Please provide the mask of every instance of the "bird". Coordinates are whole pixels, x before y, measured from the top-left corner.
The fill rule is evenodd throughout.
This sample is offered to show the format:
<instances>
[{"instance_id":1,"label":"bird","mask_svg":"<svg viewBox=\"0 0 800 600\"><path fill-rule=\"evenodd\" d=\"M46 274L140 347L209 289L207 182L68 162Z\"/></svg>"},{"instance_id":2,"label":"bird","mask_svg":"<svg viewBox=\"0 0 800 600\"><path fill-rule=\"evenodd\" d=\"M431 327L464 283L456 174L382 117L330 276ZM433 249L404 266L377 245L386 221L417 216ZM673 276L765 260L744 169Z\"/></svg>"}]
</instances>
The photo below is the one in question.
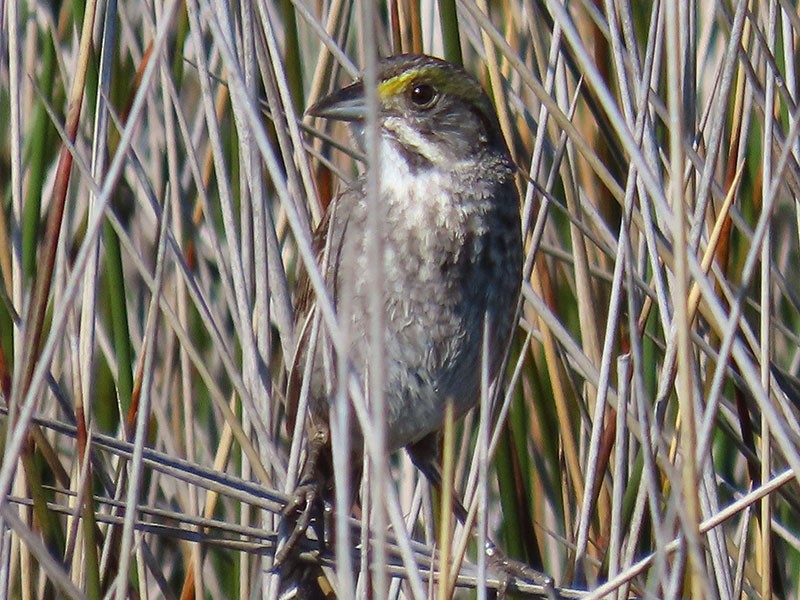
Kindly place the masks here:
<instances>
[{"instance_id":1,"label":"bird","mask_svg":"<svg viewBox=\"0 0 800 600\"><path fill-rule=\"evenodd\" d=\"M459 419L480 401L482 353L487 351L489 381L499 380L505 351L513 334L522 277L523 256L519 193L515 179L516 169L493 105L480 83L462 67L430 55L399 54L378 60L377 81L378 158L370 167L378 169L378 198L381 222L382 283L370 282L368 227L369 199L365 173L332 200L314 234L314 249L340 325L348 331L347 359L363 386L371 352L383 352L386 448L389 453L405 448L413 462L434 485L441 484L438 450L448 402ZM293 508L333 497L330 414L337 388L336 352L322 320L313 326L317 303L306 276L301 284L297 304L298 343L289 373L286 397L286 422L292 431L305 378L309 404L305 426L309 442ZM329 95L306 110L309 116L348 122L359 145L364 145L368 105L365 79L361 78ZM360 474L362 432L354 420L349 429L356 482ZM376 304L382 312L383 342L380 348L372 348L369 328ZM373 302L373 293L380 293L380 302Z\"/></svg>"}]
</instances>

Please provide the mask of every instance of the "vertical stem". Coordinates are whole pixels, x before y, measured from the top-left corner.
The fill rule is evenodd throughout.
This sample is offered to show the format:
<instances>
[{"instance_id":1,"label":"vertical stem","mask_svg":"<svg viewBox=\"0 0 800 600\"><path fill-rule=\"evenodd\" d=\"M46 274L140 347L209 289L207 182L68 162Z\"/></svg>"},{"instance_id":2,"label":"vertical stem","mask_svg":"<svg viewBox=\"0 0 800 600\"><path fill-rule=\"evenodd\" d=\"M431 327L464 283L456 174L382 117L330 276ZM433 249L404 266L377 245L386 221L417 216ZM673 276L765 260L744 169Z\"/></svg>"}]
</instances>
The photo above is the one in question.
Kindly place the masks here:
<instances>
[{"instance_id":1,"label":"vertical stem","mask_svg":"<svg viewBox=\"0 0 800 600\"><path fill-rule=\"evenodd\" d=\"M456 4L454 0L439 0L439 12L444 50L445 58L449 61L459 65L463 65L463 58L461 50Z\"/></svg>"},{"instance_id":2,"label":"vertical stem","mask_svg":"<svg viewBox=\"0 0 800 600\"><path fill-rule=\"evenodd\" d=\"M771 229L767 225L761 249L760 326L760 368L761 382L766 396L769 397L770 383L771 335L770 326L771 300L770 295ZM773 156L772 152L775 96L775 79L771 66L768 62L765 68L765 92L762 194L762 200L768 196L773 177L772 164ZM772 596L771 498L768 494L760 502L761 515L760 542L762 554L761 595L764 600L771 600ZM770 429L767 417L761 414L761 475L760 480L762 485L770 480L771 449L770 444ZM774 0L769 3L769 17L767 37L768 50L776 57L776 22L777 4Z\"/></svg>"},{"instance_id":3,"label":"vertical stem","mask_svg":"<svg viewBox=\"0 0 800 600\"><path fill-rule=\"evenodd\" d=\"M439 584L437 596L437 600L445 600L450 597L450 583L451 575L450 571L452 550L453 487L455 454L455 423L454 406L451 399L446 400L443 432L442 483L440 517L441 521L440 530L440 549Z\"/></svg>"},{"instance_id":4,"label":"vertical stem","mask_svg":"<svg viewBox=\"0 0 800 600\"><path fill-rule=\"evenodd\" d=\"M684 54L681 45L682 33L681 24L685 22L686 4L677 2L666 2L667 105L669 114L670 176L670 192L673 215L673 241L675 249L675 262L673 296L674 313L673 318L677 326L677 388L681 419L680 435L682 446L681 466L685 507L683 527L686 536L688 551L690 585L692 597L703 597L703 564L699 536L700 511L698 493L698 481L695 457L696 440L692 369L691 325L688 308L689 277L686 223L686 212L684 203L683 178L685 160L684 149L683 91L681 66Z\"/></svg>"},{"instance_id":5,"label":"vertical stem","mask_svg":"<svg viewBox=\"0 0 800 600\"><path fill-rule=\"evenodd\" d=\"M377 598L387 597L388 585L386 570L386 522L385 503L376 500L383 497L386 483L386 409L384 391L384 331L383 280L384 276L383 223L382 215L384 208L380 200L380 134L378 118L379 100L377 92L378 62L375 29L375 3L365 0L361 5L363 44L365 51L364 83L367 108L366 130L367 166L367 210L366 245L368 255L367 268L371 285L370 296L368 300L369 320L369 346L370 350L366 381L369 411L372 424L370 435L374 438L374 452L368 457L372 466L370 479L371 485L372 509L370 513L374 545L371 551L372 574L374 578L372 593Z\"/></svg>"}]
</instances>

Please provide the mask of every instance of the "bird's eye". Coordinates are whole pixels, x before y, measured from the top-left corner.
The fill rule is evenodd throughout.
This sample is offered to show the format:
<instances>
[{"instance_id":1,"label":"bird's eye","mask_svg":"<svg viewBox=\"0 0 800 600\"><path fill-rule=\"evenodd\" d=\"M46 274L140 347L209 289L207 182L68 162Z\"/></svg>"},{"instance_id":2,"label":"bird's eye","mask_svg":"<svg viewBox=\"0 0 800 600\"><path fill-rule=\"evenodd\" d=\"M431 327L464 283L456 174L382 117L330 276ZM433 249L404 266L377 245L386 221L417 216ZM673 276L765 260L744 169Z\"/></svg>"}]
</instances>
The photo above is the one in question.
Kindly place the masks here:
<instances>
[{"instance_id":1,"label":"bird's eye","mask_svg":"<svg viewBox=\"0 0 800 600\"><path fill-rule=\"evenodd\" d=\"M436 100L438 96L436 89L432 86L428 84L417 84L411 88L410 97L411 102L418 108L430 108Z\"/></svg>"}]
</instances>

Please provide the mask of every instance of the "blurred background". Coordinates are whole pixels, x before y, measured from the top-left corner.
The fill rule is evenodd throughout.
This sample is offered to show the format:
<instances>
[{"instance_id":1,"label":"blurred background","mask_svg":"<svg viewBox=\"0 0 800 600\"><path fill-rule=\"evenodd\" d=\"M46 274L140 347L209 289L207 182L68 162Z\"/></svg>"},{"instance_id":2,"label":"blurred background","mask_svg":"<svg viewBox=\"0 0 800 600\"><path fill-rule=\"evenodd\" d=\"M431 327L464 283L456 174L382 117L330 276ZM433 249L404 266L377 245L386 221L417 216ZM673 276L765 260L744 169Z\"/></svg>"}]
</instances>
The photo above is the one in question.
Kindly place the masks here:
<instances>
[{"instance_id":1,"label":"blurred background","mask_svg":"<svg viewBox=\"0 0 800 600\"><path fill-rule=\"evenodd\" d=\"M310 236L331 198L363 169L344 128L304 117L304 108L357 77L369 53L426 52L463 64L489 91L519 170L526 262L522 309L501 392L448 432L454 487L505 553L551 575L565 596L672 598L800 598L800 423L800 369L798 63L800 16L795 2L520 0L254 1L44 2L0 1L0 383L2 460L0 464L0 598L277 598L272 565L279 522L303 443L286 435L282 400L295 343L294 310L299 269L311 264ZM320 562L338 597L482 597L499 582L476 568L475 539L454 524L404 455L389 458L389 488L366 489L364 512L385 510L391 536L353 521L352 576L343 577L332 548L301 547ZM531 582L511 582L517 593L542 594Z\"/></svg>"}]
</instances>

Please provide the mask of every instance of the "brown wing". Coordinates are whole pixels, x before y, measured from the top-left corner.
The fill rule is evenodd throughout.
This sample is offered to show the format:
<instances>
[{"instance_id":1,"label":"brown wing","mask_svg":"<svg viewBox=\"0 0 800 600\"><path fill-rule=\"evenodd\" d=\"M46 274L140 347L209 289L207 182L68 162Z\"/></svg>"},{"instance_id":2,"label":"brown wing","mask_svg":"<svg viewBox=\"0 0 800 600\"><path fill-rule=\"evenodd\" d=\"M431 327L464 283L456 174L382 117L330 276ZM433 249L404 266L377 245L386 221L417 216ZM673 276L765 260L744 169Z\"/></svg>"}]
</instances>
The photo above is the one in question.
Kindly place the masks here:
<instances>
[{"instance_id":1,"label":"brown wing","mask_svg":"<svg viewBox=\"0 0 800 600\"><path fill-rule=\"evenodd\" d=\"M323 272L323 278L335 305L337 296L336 275L341 262L341 254L346 233L353 217L354 209L363 195L358 181L356 185L345 190L331 202L313 236L312 245L317 261ZM299 288L296 310L296 329L298 335L296 347L290 371L286 397L286 422L287 430L290 435L294 430L307 351L310 342L311 328L317 299L306 270L300 272L298 283Z\"/></svg>"},{"instance_id":2,"label":"brown wing","mask_svg":"<svg viewBox=\"0 0 800 600\"><path fill-rule=\"evenodd\" d=\"M286 395L286 430L289 435L293 433L297 416L299 397L302 381L302 365L299 364L307 346L310 333L310 326L314 312L315 296L306 268L302 268L298 277L298 293L295 311L295 330L299 332L290 370ZM312 248L317 259L317 265L321 264L321 258L325 248L330 221L331 210L327 210L314 233L312 241Z\"/></svg>"}]
</instances>

